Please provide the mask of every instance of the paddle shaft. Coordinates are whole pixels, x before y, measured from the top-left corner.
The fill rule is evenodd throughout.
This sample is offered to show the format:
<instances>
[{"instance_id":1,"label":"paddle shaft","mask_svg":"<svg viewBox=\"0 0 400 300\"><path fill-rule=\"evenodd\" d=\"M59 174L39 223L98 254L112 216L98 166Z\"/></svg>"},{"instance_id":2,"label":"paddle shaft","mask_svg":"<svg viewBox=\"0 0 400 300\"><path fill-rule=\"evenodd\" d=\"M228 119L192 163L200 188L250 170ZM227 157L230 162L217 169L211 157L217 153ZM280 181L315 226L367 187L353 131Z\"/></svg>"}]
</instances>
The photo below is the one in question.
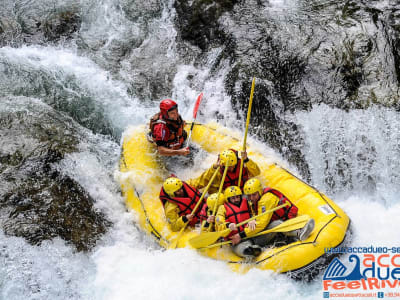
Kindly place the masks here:
<instances>
[{"instance_id":1,"label":"paddle shaft","mask_svg":"<svg viewBox=\"0 0 400 300\"><path fill-rule=\"evenodd\" d=\"M218 172L220 167L218 167L215 171L206 187L203 192L199 200L194 208L192 212L192 214L195 214L204 197L208 191L216 176Z\"/></svg>"},{"instance_id":2,"label":"paddle shaft","mask_svg":"<svg viewBox=\"0 0 400 300\"><path fill-rule=\"evenodd\" d=\"M228 162L227 162L225 167L221 182L220 181L219 191L218 189L217 199L214 205L213 210L213 216L217 215L216 214L218 201L219 200L219 196L221 192L223 186L227 171L228 167ZM201 225L200 232L203 230L205 223L205 222ZM216 172L213 174L216 175L219 170L220 167L218 165Z\"/></svg>"},{"instance_id":3,"label":"paddle shaft","mask_svg":"<svg viewBox=\"0 0 400 300\"><path fill-rule=\"evenodd\" d=\"M221 237L228 235L231 230L229 228L221 231L211 232L201 233L201 234L189 240L189 242L194 248L199 249L197 248L202 248L211 244L212 244ZM283 207L289 205L289 203L286 203L266 211L265 212L253 217L246 220L236 225L238 227L247 223L251 221L268 213L270 213Z\"/></svg>"},{"instance_id":4,"label":"paddle shaft","mask_svg":"<svg viewBox=\"0 0 400 300\"><path fill-rule=\"evenodd\" d=\"M195 214L203 199L211 185L215 178L218 172L220 167L218 167L215 171L209 182L203 192L199 200L194 208L192 212L192 214ZM183 232L187 226L189 222L186 222L183 227L178 234L178 235L175 240L175 242L168 248L172 248L175 249L180 238Z\"/></svg>"},{"instance_id":5,"label":"paddle shaft","mask_svg":"<svg viewBox=\"0 0 400 300\"><path fill-rule=\"evenodd\" d=\"M217 210L217 206L219 198L219 196L222 191L222 190L226 176L228 168L228 162L226 162L226 163L223 174L220 184L217 197L217 200L214 205L213 210L213 214L215 217Z\"/></svg>"},{"instance_id":6,"label":"paddle shaft","mask_svg":"<svg viewBox=\"0 0 400 300\"><path fill-rule=\"evenodd\" d=\"M243 143L242 151L245 152L246 150L247 135L248 131L249 123L251 114L253 98L254 91L255 85L255 77L253 77L250 96L248 109L247 116L245 132ZM243 170L243 166L244 162L242 157L240 164L240 169L239 174L238 185L240 188L242 175Z\"/></svg>"},{"instance_id":7,"label":"paddle shaft","mask_svg":"<svg viewBox=\"0 0 400 300\"><path fill-rule=\"evenodd\" d=\"M292 222L289 224L284 224L289 221L291 220L289 220L273 228L266 230L260 232L250 237L245 237L243 240L249 239L254 237L263 235L274 232L286 232L296 230L304 227L308 220L306 220L302 219L294 223ZM232 243L231 239L230 241L227 241L210 245L206 247L203 249L207 249ZM296 218L292 219L293 220Z\"/></svg>"}]
</instances>

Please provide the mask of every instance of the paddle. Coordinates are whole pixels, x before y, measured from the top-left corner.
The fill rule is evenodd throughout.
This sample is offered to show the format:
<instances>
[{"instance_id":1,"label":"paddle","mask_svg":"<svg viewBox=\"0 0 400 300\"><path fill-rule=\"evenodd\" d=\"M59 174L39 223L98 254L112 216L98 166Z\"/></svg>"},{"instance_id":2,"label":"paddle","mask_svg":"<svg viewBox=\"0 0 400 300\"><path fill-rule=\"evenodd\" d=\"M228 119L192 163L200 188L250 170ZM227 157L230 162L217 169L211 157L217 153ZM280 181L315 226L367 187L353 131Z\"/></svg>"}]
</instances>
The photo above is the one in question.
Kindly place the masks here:
<instances>
[{"instance_id":1,"label":"paddle","mask_svg":"<svg viewBox=\"0 0 400 300\"><path fill-rule=\"evenodd\" d=\"M219 197L223 187L224 183L228 168L228 161L227 161L225 166L224 171L220 184L218 191L217 198L217 200L214 205L213 210L213 216L215 216L217 211L217 205ZM204 222L201 227L201 230L199 231L202 231L206 222ZM219 170L219 167L216 169Z\"/></svg>"},{"instance_id":2,"label":"paddle","mask_svg":"<svg viewBox=\"0 0 400 300\"><path fill-rule=\"evenodd\" d=\"M220 167L218 167L215 171L209 182L205 188L200 198L197 203L192 212L193 216L195 214L204 197L208 191L218 172ZM178 234L176 238L173 243L169 246L169 249L175 249L183 232L187 226L189 222L186 222L183 227Z\"/></svg>"},{"instance_id":3,"label":"paddle","mask_svg":"<svg viewBox=\"0 0 400 300\"><path fill-rule=\"evenodd\" d=\"M229 228L221 231L211 232L201 233L200 235L193 238L189 240L189 244L190 243L192 247L197 248L196 249L205 247L211 244L212 244L221 237L224 237L229 234L231 230ZM240 223L236 224L237 228L251 221L268 213L270 213L284 207L289 205L289 203L286 203L266 211L265 212L258 215L250 218Z\"/></svg>"},{"instance_id":4,"label":"paddle","mask_svg":"<svg viewBox=\"0 0 400 300\"><path fill-rule=\"evenodd\" d=\"M253 77L252 85L251 90L250 96L248 109L247 116L245 132L243 143L242 151L245 152L246 150L246 146L247 136L250 118L252 106L254 90L255 86L255 77ZM241 182L243 167L244 162L242 158L240 164L239 178L238 180L238 184L239 188L241 186Z\"/></svg>"},{"instance_id":5,"label":"paddle","mask_svg":"<svg viewBox=\"0 0 400 300\"><path fill-rule=\"evenodd\" d=\"M245 237L243 240L270 233L275 232L287 232L303 228L306 224L310 218L308 215L303 215L288 220L275 227L258 233L250 237ZM210 245L202 248L203 249L207 249L211 248L228 244L229 244L233 241L229 240L231 241L226 241Z\"/></svg>"},{"instance_id":6,"label":"paddle","mask_svg":"<svg viewBox=\"0 0 400 300\"><path fill-rule=\"evenodd\" d=\"M193 112L193 119L190 130L189 136L187 140L187 146L185 147L189 147L189 145L193 129L197 115L197 114L199 107L201 101L203 96L203 93L200 93L196 101Z\"/></svg>"},{"instance_id":7,"label":"paddle","mask_svg":"<svg viewBox=\"0 0 400 300\"><path fill-rule=\"evenodd\" d=\"M228 161L227 161L225 166L222 178L220 184L217 196L217 200L214 205L213 209L213 213L214 217L216 215L218 200L223 187L227 172L228 168Z\"/></svg>"}]
</instances>

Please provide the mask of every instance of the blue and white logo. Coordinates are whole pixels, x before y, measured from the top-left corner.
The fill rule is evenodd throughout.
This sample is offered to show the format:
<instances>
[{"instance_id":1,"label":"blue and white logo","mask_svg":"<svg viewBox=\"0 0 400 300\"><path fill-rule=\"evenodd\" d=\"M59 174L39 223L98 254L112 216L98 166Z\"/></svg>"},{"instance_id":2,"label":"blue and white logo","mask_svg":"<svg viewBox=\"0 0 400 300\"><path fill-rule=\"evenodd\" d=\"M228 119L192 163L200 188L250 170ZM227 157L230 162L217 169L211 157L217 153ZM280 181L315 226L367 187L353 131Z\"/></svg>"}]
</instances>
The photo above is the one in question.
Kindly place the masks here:
<instances>
[{"instance_id":1,"label":"blue and white logo","mask_svg":"<svg viewBox=\"0 0 400 300\"><path fill-rule=\"evenodd\" d=\"M355 280L366 279L365 276L361 275L360 266L360 258L356 255L352 254L349 258L349 262L356 262L353 268L350 272L348 269L338 258L334 258L328 267L324 274L323 280Z\"/></svg>"}]
</instances>

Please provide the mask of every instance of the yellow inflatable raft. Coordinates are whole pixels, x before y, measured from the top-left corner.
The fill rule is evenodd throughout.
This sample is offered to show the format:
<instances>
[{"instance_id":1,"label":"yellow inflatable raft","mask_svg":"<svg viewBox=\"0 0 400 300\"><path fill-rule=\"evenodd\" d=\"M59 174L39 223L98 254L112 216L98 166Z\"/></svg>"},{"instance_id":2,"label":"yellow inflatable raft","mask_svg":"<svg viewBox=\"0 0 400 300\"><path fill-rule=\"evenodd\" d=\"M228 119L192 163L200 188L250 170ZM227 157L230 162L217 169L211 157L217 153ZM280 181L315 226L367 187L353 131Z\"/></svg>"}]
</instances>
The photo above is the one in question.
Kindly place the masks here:
<instances>
[{"instance_id":1,"label":"yellow inflatable raft","mask_svg":"<svg viewBox=\"0 0 400 300\"><path fill-rule=\"evenodd\" d=\"M345 243L350 222L349 218L342 209L326 196L297 178L286 170L278 166L256 151L250 145L247 149L248 154L260 167L261 173L258 177L264 185L271 187L280 191L290 199L299 209L299 215L306 214L315 219L315 227L309 238L302 242L298 241L281 247L271 247L266 250L252 262L246 262L231 251L229 245L207 249L197 250L203 255L226 262L236 271L245 272L254 267L265 270L272 270L279 273L288 273L292 278L311 279L334 258L325 253L325 248L335 247ZM161 167L153 145L146 140L147 127L143 125L132 128L126 133L123 141L120 165L120 174L119 179L127 207L135 212L135 222L146 232L156 238L161 246L167 248L176 241L178 233L171 231L165 217L163 207L158 196L163 182L169 174ZM216 124L195 124L191 139L214 157L221 151L227 148L241 149L240 138L227 129ZM180 238L177 247L191 247L188 242L193 237L198 235L195 229L187 228Z\"/></svg>"}]
</instances>

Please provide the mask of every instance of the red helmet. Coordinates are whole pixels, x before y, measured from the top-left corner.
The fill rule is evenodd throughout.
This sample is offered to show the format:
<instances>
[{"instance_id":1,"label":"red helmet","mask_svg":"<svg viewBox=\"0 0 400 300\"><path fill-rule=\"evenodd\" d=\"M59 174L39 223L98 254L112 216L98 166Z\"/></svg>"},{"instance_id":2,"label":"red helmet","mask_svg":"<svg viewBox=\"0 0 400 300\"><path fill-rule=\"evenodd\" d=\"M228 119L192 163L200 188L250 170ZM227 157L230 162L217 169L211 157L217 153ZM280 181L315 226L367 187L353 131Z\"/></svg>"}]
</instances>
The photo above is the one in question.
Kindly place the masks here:
<instances>
[{"instance_id":1,"label":"red helmet","mask_svg":"<svg viewBox=\"0 0 400 300\"><path fill-rule=\"evenodd\" d=\"M167 117L168 117L168 111L170 111L177 108L178 106L176 102L175 102L171 99L165 99L161 101L160 106L160 110L162 114L163 115Z\"/></svg>"}]
</instances>

